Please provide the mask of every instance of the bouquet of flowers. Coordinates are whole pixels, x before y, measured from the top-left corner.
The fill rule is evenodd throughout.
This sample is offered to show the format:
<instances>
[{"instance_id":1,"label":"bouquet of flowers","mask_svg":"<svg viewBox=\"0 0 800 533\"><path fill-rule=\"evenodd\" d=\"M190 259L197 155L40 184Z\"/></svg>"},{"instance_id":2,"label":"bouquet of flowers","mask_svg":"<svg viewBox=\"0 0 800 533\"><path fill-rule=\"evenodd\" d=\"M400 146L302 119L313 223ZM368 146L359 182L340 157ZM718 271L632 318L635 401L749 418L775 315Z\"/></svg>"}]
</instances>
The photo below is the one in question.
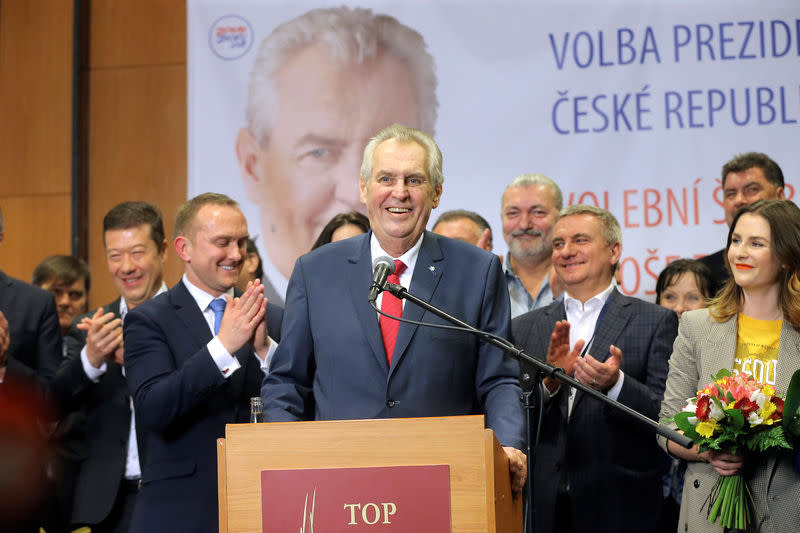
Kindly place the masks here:
<instances>
[{"instance_id":1,"label":"bouquet of flowers","mask_svg":"<svg viewBox=\"0 0 800 533\"><path fill-rule=\"evenodd\" d=\"M762 452L774 448L789 448L781 422L785 402L776 394L773 386L760 384L743 372L735 375L723 368L713 377L713 381L698 391L696 397L690 398L686 407L672 419L679 429L700 447L701 452L711 450L740 454L747 452ZM754 509L754 503L746 482L740 473L719 478L709 496L708 521L726 528L745 529L752 520Z\"/></svg>"}]
</instances>

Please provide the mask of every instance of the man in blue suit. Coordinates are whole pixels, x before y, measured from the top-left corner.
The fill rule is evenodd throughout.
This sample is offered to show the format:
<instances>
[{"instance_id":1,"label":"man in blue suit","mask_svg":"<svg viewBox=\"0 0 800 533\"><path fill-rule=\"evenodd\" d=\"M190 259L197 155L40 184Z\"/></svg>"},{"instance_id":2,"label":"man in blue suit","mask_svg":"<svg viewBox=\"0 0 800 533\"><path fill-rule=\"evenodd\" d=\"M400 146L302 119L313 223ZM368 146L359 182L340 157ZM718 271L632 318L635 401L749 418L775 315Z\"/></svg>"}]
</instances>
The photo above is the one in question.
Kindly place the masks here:
<instances>
[{"instance_id":1,"label":"man in blue suit","mask_svg":"<svg viewBox=\"0 0 800 533\"><path fill-rule=\"evenodd\" d=\"M247 223L237 204L225 195L206 193L184 203L176 217L173 246L186 267L182 280L168 291L130 311L124 323L125 368L137 415L137 421L145 432L147 455L142 466L142 484L132 519L131 532L169 531L206 532L218 531L216 439L224 436L225 424L249 421L249 398L259 395L259 387L275 345L266 334L269 330L276 338L280 331L281 312L267 305L260 281L251 282L243 294L234 291L246 253Z\"/></svg>"},{"instance_id":2,"label":"man in blue suit","mask_svg":"<svg viewBox=\"0 0 800 533\"><path fill-rule=\"evenodd\" d=\"M366 146L361 170L360 199L366 205L372 231L364 235L326 245L298 259L289 283L282 341L262 388L265 418L270 421L356 419L484 414L510 459L514 488L520 490L525 478L524 434L517 363L470 334L408 324L378 316L367 301L374 258L390 256L402 272L395 281L415 295L477 327L507 338L510 324L509 302L498 257L474 246L424 231L432 209L438 205L442 192L441 153L432 138L418 130L394 124L378 133ZM445 323L411 303L402 303L386 291L377 300L378 307L409 320Z\"/></svg>"},{"instance_id":3,"label":"man in blue suit","mask_svg":"<svg viewBox=\"0 0 800 533\"><path fill-rule=\"evenodd\" d=\"M562 209L555 222L553 237L553 264L565 291L564 300L519 316L511 323L515 343L532 355L564 369L567 374L652 419L657 419L668 370L668 361L677 331L677 315L668 309L620 294L612 282L621 251L621 229L613 214L593 206L575 205ZM651 431L645 430L623 415L552 378L544 378L545 398L540 440L536 446L532 484L534 496L535 529L544 533L637 532L655 530L661 498L661 475L666 462ZM534 371L523 364L523 388L530 387L529 375Z\"/></svg>"}]
</instances>

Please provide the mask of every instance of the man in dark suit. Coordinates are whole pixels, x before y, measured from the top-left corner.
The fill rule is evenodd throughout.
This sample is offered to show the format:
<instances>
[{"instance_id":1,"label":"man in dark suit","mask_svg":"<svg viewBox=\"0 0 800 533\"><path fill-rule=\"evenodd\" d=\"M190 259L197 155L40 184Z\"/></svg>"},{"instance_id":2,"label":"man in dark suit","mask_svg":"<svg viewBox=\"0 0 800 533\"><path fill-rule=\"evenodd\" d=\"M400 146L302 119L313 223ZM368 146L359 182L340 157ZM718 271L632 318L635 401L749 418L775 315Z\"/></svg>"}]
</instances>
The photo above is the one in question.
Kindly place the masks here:
<instances>
[{"instance_id":1,"label":"man in dark suit","mask_svg":"<svg viewBox=\"0 0 800 533\"><path fill-rule=\"evenodd\" d=\"M0 381L11 380L21 380L39 384L43 386L49 384L55 375L62 358L62 340L55 303L51 293L11 277L0 271L0 312L4 317L4 323L0 323L1 334L8 338L8 346L5 353L0 353Z\"/></svg>"},{"instance_id":2,"label":"man in dark suit","mask_svg":"<svg viewBox=\"0 0 800 533\"><path fill-rule=\"evenodd\" d=\"M83 419L83 413L69 412L68 402L56 401L62 416L52 437L56 445L49 469L50 476L53 484L47 511L42 513L47 516L44 527L48 532L71 531L72 498L77 462L81 455L80 446L75 438L80 431L78 427ZM61 333L64 337L63 353L66 358L68 344L67 337L76 318L86 312L87 299L91 278L88 266L84 260L68 255L52 255L43 260L33 269L32 284L52 293L55 300ZM68 384L65 388L71 396L72 384ZM57 378L52 384L55 388L59 387Z\"/></svg>"},{"instance_id":3,"label":"man in dark suit","mask_svg":"<svg viewBox=\"0 0 800 533\"><path fill-rule=\"evenodd\" d=\"M359 194L367 209L372 232L327 245L299 258L290 279L283 335L272 368L262 387L265 419L272 421L381 418L484 414L510 459L515 490L524 483L524 433L517 378L518 364L493 347L468 334L402 323L383 317L379 320L368 299L373 260L381 256L393 257L401 272L395 282L407 287L411 293L486 331L505 337L509 334L510 312L499 259L483 249L424 231L432 209L438 205L442 191L441 154L433 139L421 131L394 124L378 133L365 147ZM411 303L403 304L388 292L381 293L377 305L407 319L444 323Z\"/></svg>"},{"instance_id":4,"label":"man in dark suit","mask_svg":"<svg viewBox=\"0 0 800 533\"><path fill-rule=\"evenodd\" d=\"M33 383L48 384L55 375L62 358L62 339L54 300L49 292L11 277L0 270L0 314L5 319L0 321L0 383L6 379L27 381ZM4 235L4 221L0 210L0 244ZM2 350L3 343L7 343L6 348Z\"/></svg>"},{"instance_id":5,"label":"man in dark suit","mask_svg":"<svg viewBox=\"0 0 800 533\"><path fill-rule=\"evenodd\" d=\"M173 245L185 268L183 279L165 293L131 311L124 323L125 367L139 423L145 432L146 459L142 471L142 484L131 526L131 532L170 531L218 531L216 440L224 436L225 424L249 421L249 398L256 396L276 343L267 336L268 331L278 337L282 311L267 305L260 282L256 279L242 295L234 290L246 253L247 223L237 204L225 195L206 193L188 201L180 208L176 217Z\"/></svg>"},{"instance_id":6,"label":"man in dark suit","mask_svg":"<svg viewBox=\"0 0 800 533\"><path fill-rule=\"evenodd\" d=\"M66 463L61 478L64 483L71 483L71 523L74 527L89 526L96 532L127 532L141 479L140 450L141 438L122 366L124 355L122 324L128 312L166 289L163 279L163 265L166 255L166 242L161 214L157 207L145 202L124 202L112 208L103 219L103 240L108 268L120 298L76 319L65 339L67 355L53 384L62 411L67 411L65 445L74 460L74 464Z\"/></svg>"},{"instance_id":7,"label":"man in dark suit","mask_svg":"<svg viewBox=\"0 0 800 533\"><path fill-rule=\"evenodd\" d=\"M42 508L35 505L41 493L49 492L45 475L45 456L40 457L42 465L28 460L24 452L18 453L13 448L21 444L16 438L27 434L35 435L40 445L46 441L41 432L43 418L50 418L52 413L38 407L48 405L50 386L62 359L62 339L55 302L51 293L11 277L0 270L0 392L7 402L9 398L35 398L31 405L20 408L22 413L38 412L41 418L29 418L27 427L5 427L1 445L9 451L1 467L25 468L30 475L19 486L15 494L2 493L5 502L15 501L15 497L27 494L31 497L27 502L35 507L32 512L21 505L7 505L0 511L2 527L11 528L8 512L14 515L14 530L25 531L38 531L38 526L47 523L49 531L58 521L50 502ZM0 243L4 233L3 219L0 211Z\"/></svg>"},{"instance_id":8,"label":"man in dark suit","mask_svg":"<svg viewBox=\"0 0 800 533\"><path fill-rule=\"evenodd\" d=\"M723 166L721 181L723 206L726 223L730 226L737 212L743 207L761 199L781 199L785 198L783 173L778 164L765 154L756 152L749 152L736 156ZM710 268L712 273L712 295L716 294L722 287L730 276L724 261L725 249L713 253L699 259Z\"/></svg>"},{"instance_id":9,"label":"man in dark suit","mask_svg":"<svg viewBox=\"0 0 800 533\"><path fill-rule=\"evenodd\" d=\"M612 213L590 206L574 205L561 210L555 223L553 239L553 261L557 275L565 288L565 299L525 314L512 321L513 341L533 356L565 369L568 375L653 419L657 418L668 370L667 363L677 331L677 316L670 310L620 294L612 282L621 251L621 229ZM543 382L545 400L540 439L536 447L532 488L534 495L536 530L546 533L640 532L654 530L661 498L661 478L665 461L651 432L642 429L626 417L550 377ZM529 377L534 370L523 364L523 388L531 387Z\"/></svg>"}]
</instances>

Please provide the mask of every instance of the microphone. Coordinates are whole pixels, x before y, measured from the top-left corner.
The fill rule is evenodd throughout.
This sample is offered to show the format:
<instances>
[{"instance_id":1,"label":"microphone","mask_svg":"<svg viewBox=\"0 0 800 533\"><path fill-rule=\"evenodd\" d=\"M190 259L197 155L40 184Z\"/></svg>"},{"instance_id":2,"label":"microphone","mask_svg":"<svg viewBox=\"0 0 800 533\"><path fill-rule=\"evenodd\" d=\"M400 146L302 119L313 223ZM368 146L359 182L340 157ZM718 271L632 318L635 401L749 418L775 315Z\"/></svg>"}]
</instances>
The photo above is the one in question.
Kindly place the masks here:
<instances>
[{"instance_id":1,"label":"microphone","mask_svg":"<svg viewBox=\"0 0 800 533\"><path fill-rule=\"evenodd\" d=\"M387 256L382 256L375 259L373 263L373 277L369 292L368 300L370 303L374 303L379 293L384 290L386 283L387 277L395 271L395 264L393 259Z\"/></svg>"}]
</instances>

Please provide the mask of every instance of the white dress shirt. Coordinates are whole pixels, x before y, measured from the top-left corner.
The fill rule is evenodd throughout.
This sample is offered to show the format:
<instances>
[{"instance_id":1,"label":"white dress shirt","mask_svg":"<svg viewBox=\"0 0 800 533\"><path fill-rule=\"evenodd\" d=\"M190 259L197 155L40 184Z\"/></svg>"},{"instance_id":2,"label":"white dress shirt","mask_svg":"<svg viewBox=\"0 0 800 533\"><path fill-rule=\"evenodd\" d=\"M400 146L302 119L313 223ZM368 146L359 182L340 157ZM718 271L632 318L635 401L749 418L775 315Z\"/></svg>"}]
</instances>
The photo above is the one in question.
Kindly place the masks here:
<instances>
[{"instance_id":1,"label":"white dress shirt","mask_svg":"<svg viewBox=\"0 0 800 533\"><path fill-rule=\"evenodd\" d=\"M414 270L424 236L424 233L411 248L399 257L394 258L382 248L373 232L370 238L371 261L374 264L375 259L382 256L388 256L396 260L398 259L406 265L406 269L399 277L399 284L407 290L409 289ZM376 300L376 305L380 310L381 306L383 293L381 291ZM405 304L405 299L402 300L403 309Z\"/></svg>"},{"instance_id":2,"label":"white dress shirt","mask_svg":"<svg viewBox=\"0 0 800 533\"><path fill-rule=\"evenodd\" d=\"M222 344L216 334L207 345L210 355L224 377L228 378L241 367L238 359L228 352ZM213 336L214 333L214 313L209 304L214 300L225 296L215 297L192 284L184 273L182 280L190 294L194 299L201 310ZM271 337L267 355L263 361L253 352L253 356L257 358L264 374L268 372L269 366L278 344ZM234 289L232 288L225 293L234 298Z\"/></svg>"},{"instance_id":3,"label":"white dress shirt","mask_svg":"<svg viewBox=\"0 0 800 533\"><path fill-rule=\"evenodd\" d=\"M595 335L596 326L602 310L615 286L612 281L608 287L598 294L583 302L572 297L565 291L564 296L565 314L570 325L569 340L571 351L579 340L585 340L585 345L581 357L588 353L592 355L592 345ZM621 390L624 379L624 373L620 370L618 380L606 393L609 398L617 400ZM570 394L568 402L568 413L570 416L575 396L575 389L570 387Z\"/></svg>"}]
</instances>

